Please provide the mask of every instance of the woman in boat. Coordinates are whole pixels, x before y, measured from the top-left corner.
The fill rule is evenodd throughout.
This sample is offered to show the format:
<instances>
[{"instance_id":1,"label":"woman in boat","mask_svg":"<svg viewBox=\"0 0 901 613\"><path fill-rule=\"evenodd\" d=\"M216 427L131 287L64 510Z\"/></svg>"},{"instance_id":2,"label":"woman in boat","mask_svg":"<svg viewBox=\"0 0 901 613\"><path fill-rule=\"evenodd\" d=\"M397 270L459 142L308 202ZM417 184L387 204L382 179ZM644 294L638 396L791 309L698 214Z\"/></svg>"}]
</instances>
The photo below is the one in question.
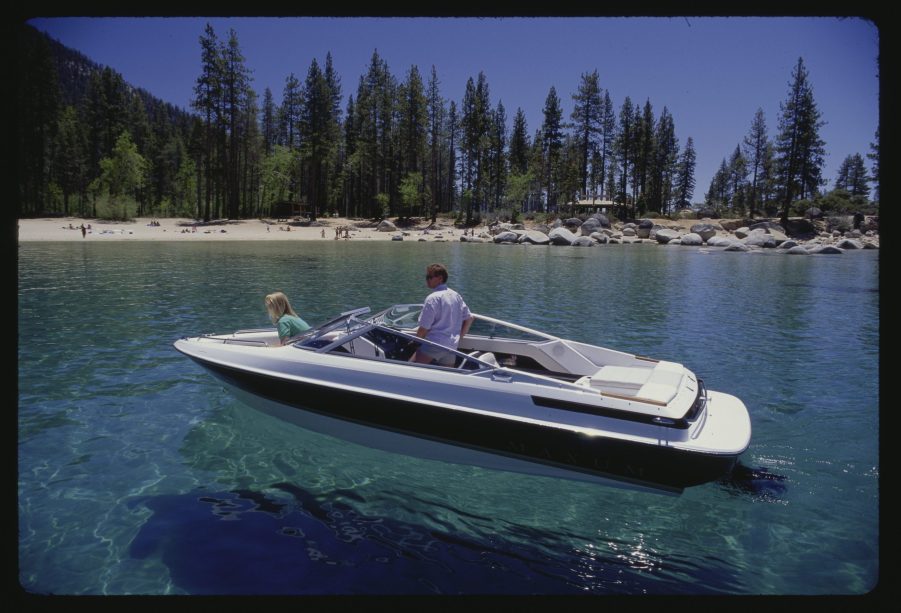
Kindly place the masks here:
<instances>
[{"instance_id":1,"label":"woman in boat","mask_svg":"<svg viewBox=\"0 0 901 613\"><path fill-rule=\"evenodd\" d=\"M264 300L267 310L271 320L277 327L280 341L283 344L289 339L311 328L305 321L298 316L291 306L287 296L281 292L274 292L266 296Z\"/></svg>"}]
</instances>

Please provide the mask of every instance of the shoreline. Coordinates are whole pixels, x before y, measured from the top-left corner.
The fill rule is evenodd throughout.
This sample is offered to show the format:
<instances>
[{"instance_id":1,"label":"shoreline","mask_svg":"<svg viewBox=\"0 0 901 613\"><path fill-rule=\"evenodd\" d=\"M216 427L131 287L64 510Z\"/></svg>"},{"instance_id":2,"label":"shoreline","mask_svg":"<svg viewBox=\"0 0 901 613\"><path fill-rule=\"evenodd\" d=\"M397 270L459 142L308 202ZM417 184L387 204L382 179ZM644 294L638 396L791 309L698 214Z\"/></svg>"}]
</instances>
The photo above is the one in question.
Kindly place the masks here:
<instances>
[{"instance_id":1,"label":"shoreline","mask_svg":"<svg viewBox=\"0 0 901 613\"><path fill-rule=\"evenodd\" d=\"M314 241L351 240L358 241L455 242L466 241L496 243L511 242L511 237L500 238L506 228L483 225L466 230L454 226L451 219L439 218L433 227L426 220L414 226L379 231L374 222L367 220L328 217L317 220L316 225L308 226L273 219L219 220L200 222L190 218L137 218L127 222L71 217L17 218L16 235L17 243L42 242L170 241L175 242L216 241ZM612 229L604 230L607 236L592 233L592 238L581 236L579 230L569 235L570 244L590 245L598 243L653 244L664 243L721 247L733 250L755 250L761 247L784 246L787 250L797 246L795 252L839 245L850 238L854 244L843 244L847 248L879 248L878 224L875 231L859 232L827 231L820 221L814 235L792 241L782 231L781 227L770 222L760 223L767 229L748 232L747 225L756 223L746 219L654 219L658 226L658 238L639 238L632 224L614 223ZM547 242L548 227L528 223L512 234L513 242L534 230ZM692 227L700 224L707 226L705 237L690 233ZM752 236L755 232L765 233L768 244ZM660 241L660 229L666 229L671 234ZM685 235L694 236L690 243Z\"/></svg>"},{"instance_id":2,"label":"shoreline","mask_svg":"<svg viewBox=\"0 0 901 613\"><path fill-rule=\"evenodd\" d=\"M102 241L196 241L227 240L286 241L361 240L390 241L395 234L406 232L411 236L420 234L425 226L380 233L376 228L358 228L354 224L360 222L343 218L324 218L319 220L320 226L299 226L267 219L233 220L220 220L208 222L198 222L189 218L140 218L126 222L99 220L89 220L73 217L17 219L17 242ZM436 228L421 236L432 239L442 234L445 239L459 240L463 232L449 224L445 225L439 220ZM83 237L80 227L83 223L87 229ZM336 230L341 229L340 239L336 239ZM152 220L160 225L151 225Z\"/></svg>"}]
</instances>

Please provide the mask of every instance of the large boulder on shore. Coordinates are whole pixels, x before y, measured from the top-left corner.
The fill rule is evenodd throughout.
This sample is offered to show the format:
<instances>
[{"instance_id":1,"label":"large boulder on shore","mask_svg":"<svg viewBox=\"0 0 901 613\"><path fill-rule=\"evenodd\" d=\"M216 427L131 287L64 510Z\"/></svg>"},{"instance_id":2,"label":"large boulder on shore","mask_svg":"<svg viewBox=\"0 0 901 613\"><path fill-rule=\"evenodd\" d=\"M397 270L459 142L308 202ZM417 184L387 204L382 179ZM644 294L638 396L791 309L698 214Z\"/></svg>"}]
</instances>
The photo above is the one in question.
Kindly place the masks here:
<instances>
[{"instance_id":1,"label":"large boulder on shore","mask_svg":"<svg viewBox=\"0 0 901 613\"><path fill-rule=\"evenodd\" d=\"M691 246L699 246L703 245L704 241L702 237L698 233L691 233L685 234L680 237L681 244Z\"/></svg>"},{"instance_id":2,"label":"large boulder on shore","mask_svg":"<svg viewBox=\"0 0 901 613\"><path fill-rule=\"evenodd\" d=\"M376 229L379 232L396 232L397 228L394 223L388 220L382 220L378 225Z\"/></svg>"},{"instance_id":3,"label":"large boulder on shore","mask_svg":"<svg viewBox=\"0 0 901 613\"><path fill-rule=\"evenodd\" d=\"M587 236L579 236L573 241L572 246L577 247L593 247L596 243L594 240Z\"/></svg>"},{"instance_id":4,"label":"large boulder on shore","mask_svg":"<svg viewBox=\"0 0 901 613\"><path fill-rule=\"evenodd\" d=\"M817 235L817 230L811 220L807 219L789 219L785 227L785 234L790 237L802 239L811 239Z\"/></svg>"},{"instance_id":5,"label":"large boulder on shore","mask_svg":"<svg viewBox=\"0 0 901 613\"><path fill-rule=\"evenodd\" d=\"M764 229L759 228L751 231L746 237L742 239L742 243L748 246L755 246L767 248L775 248L777 244L776 238L772 235L766 232Z\"/></svg>"},{"instance_id":6,"label":"large boulder on shore","mask_svg":"<svg viewBox=\"0 0 901 613\"><path fill-rule=\"evenodd\" d=\"M638 223L636 229L636 236L643 239L650 238L651 231L654 227L655 223L653 220L647 219L641 219Z\"/></svg>"},{"instance_id":7,"label":"large boulder on shore","mask_svg":"<svg viewBox=\"0 0 901 613\"><path fill-rule=\"evenodd\" d=\"M601 221L594 217L590 217L581 224L579 228L582 236L588 236L597 231L601 226Z\"/></svg>"},{"instance_id":8,"label":"large boulder on shore","mask_svg":"<svg viewBox=\"0 0 901 613\"><path fill-rule=\"evenodd\" d=\"M843 254L844 251L832 245L815 245L807 250L809 254Z\"/></svg>"},{"instance_id":9,"label":"large boulder on shore","mask_svg":"<svg viewBox=\"0 0 901 613\"><path fill-rule=\"evenodd\" d=\"M602 213L595 213L591 214L589 218L597 219L599 221L602 228L610 228L611 224L607 216Z\"/></svg>"},{"instance_id":10,"label":"large boulder on shore","mask_svg":"<svg viewBox=\"0 0 901 613\"><path fill-rule=\"evenodd\" d=\"M714 225L707 223L699 223L691 226L690 231L700 236L702 240L707 241L711 238L716 235L717 231L716 227Z\"/></svg>"},{"instance_id":11,"label":"large boulder on shore","mask_svg":"<svg viewBox=\"0 0 901 613\"><path fill-rule=\"evenodd\" d=\"M520 243L542 245L547 245L550 241L548 235L542 232L534 230L527 230L520 235L518 241Z\"/></svg>"},{"instance_id":12,"label":"large boulder on shore","mask_svg":"<svg viewBox=\"0 0 901 613\"><path fill-rule=\"evenodd\" d=\"M734 244L738 244L740 241L733 237L723 236L714 236L706 241L708 246L715 247L727 247Z\"/></svg>"},{"instance_id":13,"label":"large boulder on shore","mask_svg":"<svg viewBox=\"0 0 901 613\"><path fill-rule=\"evenodd\" d=\"M677 231L668 228L657 230L655 237L658 243L663 244L669 243L670 241L678 239L680 235Z\"/></svg>"},{"instance_id":14,"label":"large boulder on shore","mask_svg":"<svg viewBox=\"0 0 901 613\"><path fill-rule=\"evenodd\" d=\"M517 242L519 238L519 234L515 232L507 230L508 231L503 231L494 236L493 241L496 243L513 243Z\"/></svg>"},{"instance_id":15,"label":"large boulder on shore","mask_svg":"<svg viewBox=\"0 0 901 613\"><path fill-rule=\"evenodd\" d=\"M761 229L769 233L775 230L776 231L784 234L785 230L782 225L778 223L770 221L760 221L762 222L757 222L750 225L749 228L751 231Z\"/></svg>"},{"instance_id":16,"label":"large boulder on shore","mask_svg":"<svg viewBox=\"0 0 901 613\"><path fill-rule=\"evenodd\" d=\"M849 238L842 240L838 243L835 246L841 249L862 249L863 245L860 241Z\"/></svg>"},{"instance_id":17,"label":"large boulder on shore","mask_svg":"<svg viewBox=\"0 0 901 613\"><path fill-rule=\"evenodd\" d=\"M551 232L547 235L552 245L572 245L577 237L570 231L563 227L559 227L551 230Z\"/></svg>"}]
</instances>

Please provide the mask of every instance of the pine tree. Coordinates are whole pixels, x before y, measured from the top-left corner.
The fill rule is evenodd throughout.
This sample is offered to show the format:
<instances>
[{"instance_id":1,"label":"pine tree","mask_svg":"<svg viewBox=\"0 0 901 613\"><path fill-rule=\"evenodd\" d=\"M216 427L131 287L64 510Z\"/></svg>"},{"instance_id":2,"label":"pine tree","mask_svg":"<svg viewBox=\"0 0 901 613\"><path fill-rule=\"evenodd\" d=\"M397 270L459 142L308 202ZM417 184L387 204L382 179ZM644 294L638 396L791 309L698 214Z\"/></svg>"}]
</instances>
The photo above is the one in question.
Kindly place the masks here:
<instances>
[{"instance_id":1,"label":"pine tree","mask_svg":"<svg viewBox=\"0 0 901 613\"><path fill-rule=\"evenodd\" d=\"M819 136L819 130L824 124L814 99L803 59L800 57L793 72L788 98L780 105L779 134L776 141L778 179L782 195L782 206L781 217L783 224L787 224L790 204L796 199L816 195L818 186L822 184L821 173L825 155L824 143Z\"/></svg>"},{"instance_id":2,"label":"pine tree","mask_svg":"<svg viewBox=\"0 0 901 613\"><path fill-rule=\"evenodd\" d=\"M636 132L637 142L635 166L635 172L633 176L633 201L637 206L639 214L643 214L647 208L647 201L645 193L648 189L649 170L653 161L653 153L656 147L654 136L656 125L650 100L646 99L641 116L636 118L637 128Z\"/></svg>"},{"instance_id":3,"label":"pine tree","mask_svg":"<svg viewBox=\"0 0 901 613\"><path fill-rule=\"evenodd\" d=\"M277 139L277 114L271 90L267 87L264 92L262 114L262 134L264 153L269 156Z\"/></svg>"},{"instance_id":4,"label":"pine tree","mask_svg":"<svg viewBox=\"0 0 901 613\"><path fill-rule=\"evenodd\" d=\"M220 57L218 40L211 25L207 23L204 34L200 38L202 72L195 84L194 91L195 95L191 106L201 113L203 119L204 143L202 154L202 166L205 179L204 202L202 214L204 220L209 221L212 215L211 206L215 181L214 171L215 143L215 127L218 123L222 85L222 62Z\"/></svg>"},{"instance_id":5,"label":"pine tree","mask_svg":"<svg viewBox=\"0 0 901 613\"><path fill-rule=\"evenodd\" d=\"M879 199L880 178L879 137L879 132L877 128L874 141L870 145L870 152L867 153L867 158L871 160L873 165L870 181L874 186L874 198L877 202Z\"/></svg>"},{"instance_id":6,"label":"pine tree","mask_svg":"<svg viewBox=\"0 0 901 613\"><path fill-rule=\"evenodd\" d=\"M748 198L750 217L754 218L761 203L761 197L759 187L769 140L763 110L758 108L748 133L743 140L744 150L744 156L747 161L750 176L749 193Z\"/></svg>"},{"instance_id":7,"label":"pine tree","mask_svg":"<svg viewBox=\"0 0 901 613\"><path fill-rule=\"evenodd\" d=\"M514 119L512 131L510 138L509 155L510 169L511 173L519 174L523 174L527 171L528 163L528 154L530 146L525 115L521 108L518 108Z\"/></svg>"},{"instance_id":8,"label":"pine tree","mask_svg":"<svg viewBox=\"0 0 901 613\"><path fill-rule=\"evenodd\" d=\"M863 158L860 154L854 154L846 157L839 168L834 188L846 190L853 196L860 196L867 197L869 194L869 186L870 178L867 173Z\"/></svg>"},{"instance_id":9,"label":"pine tree","mask_svg":"<svg viewBox=\"0 0 901 613\"><path fill-rule=\"evenodd\" d=\"M728 169L728 193L730 194L729 205L733 210L744 212L745 207L745 196L747 189L747 163L739 145L737 145L730 159Z\"/></svg>"},{"instance_id":10,"label":"pine tree","mask_svg":"<svg viewBox=\"0 0 901 613\"><path fill-rule=\"evenodd\" d=\"M614 168L613 160L617 126L614 108L608 92L605 91L601 116L601 134L597 152L598 162L592 164L592 171L595 177L595 182L601 189L602 197L609 200L613 192L606 189L607 182L613 182Z\"/></svg>"},{"instance_id":11,"label":"pine tree","mask_svg":"<svg viewBox=\"0 0 901 613\"><path fill-rule=\"evenodd\" d=\"M506 112L502 102L498 101L496 109L491 113L489 129L488 145L489 187L491 197L489 201L496 209L501 207L508 176L506 147L507 143Z\"/></svg>"},{"instance_id":12,"label":"pine tree","mask_svg":"<svg viewBox=\"0 0 901 613\"><path fill-rule=\"evenodd\" d=\"M604 109L597 70L590 73L583 73L577 93L573 94L574 108L571 115L574 130L578 140L579 156L579 168L581 191L582 195L587 195L589 183L589 164L598 148L598 139L603 130L603 113Z\"/></svg>"},{"instance_id":13,"label":"pine tree","mask_svg":"<svg viewBox=\"0 0 901 613\"><path fill-rule=\"evenodd\" d=\"M83 195L87 186L87 159L86 154L87 144L82 125L73 106L66 106L60 116L54 146L55 158L53 166L56 170L56 180L63 193L63 211L66 216L70 216L70 208L69 204L70 196L74 194ZM83 215L85 211L80 205L79 214Z\"/></svg>"},{"instance_id":14,"label":"pine tree","mask_svg":"<svg viewBox=\"0 0 901 613\"><path fill-rule=\"evenodd\" d=\"M552 85L546 98L543 114L543 121L541 129L541 140L544 165L544 182L547 195L545 211L557 210L558 191L561 171L560 164L560 159L563 147L562 109L554 87Z\"/></svg>"},{"instance_id":15,"label":"pine tree","mask_svg":"<svg viewBox=\"0 0 901 613\"><path fill-rule=\"evenodd\" d=\"M634 173L634 161L636 157L636 120L634 108L630 99L627 95L620 110L619 121L619 127L616 138L616 148L620 177L619 191L613 199L625 207L631 201L634 209L634 200L628 198L628 185L629 179Z\"/></svg>"},{"instance_id":16,"label":"pine tree","mask_svg":"<svg viewBox=\"0 0 901 613\"><path fill-rule=\"evenodd\" d=\"M657 128L654 137L654 150L648 183L650 191L647 200L650 209L661 213L667 213L672 201L679 157L679 146L675 134L675 128L673 118L665 106L657 123Z\"/></svg>"},{"instance_id":17,"label":"pine tree","mask_svg":"<svg viewBox=\"0 0 901 613\"><path fill-rule=\"evenodd\" d=\"M688 137L683 151L678 164L677 177L675 183L675 188L676 206L683 208L690 207L693 194L695 187L695 179L694 174L696 162L696 155L692 137Z\"/></svg>"},{"instance_id":18,"label":"pine tree","mask_svg":"<svg viewBox=\"0 0 901 613\"><path fill-rule=\"evenodd\" d=\"M440 94L439 83L436 68L433 64L428 85L427 104L427 120L428 124L427 143L429 154L428 174L427 183L430 187L431 197L431 206L430 217L433 225L436 221L438 212L444 204L443 158L444 124L446 111L444 105L444 101Z\"/></svg>"}]
</instances>

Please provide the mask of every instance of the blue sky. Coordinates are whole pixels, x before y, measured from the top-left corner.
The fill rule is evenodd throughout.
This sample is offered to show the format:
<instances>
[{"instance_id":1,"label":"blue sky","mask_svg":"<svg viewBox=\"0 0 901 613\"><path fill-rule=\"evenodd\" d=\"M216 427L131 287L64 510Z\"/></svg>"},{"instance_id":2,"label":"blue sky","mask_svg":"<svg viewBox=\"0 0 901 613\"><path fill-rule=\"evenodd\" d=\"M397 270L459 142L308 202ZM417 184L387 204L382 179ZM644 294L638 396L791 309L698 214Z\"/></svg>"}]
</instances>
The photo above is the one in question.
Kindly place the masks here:
<instances>
[{"instance_id":1,"label":"blue sky","mask_svg":"<svg viewBox=\"0 0 901 613\"><path fill-rule=\"evenodd\" d=\"M269 87L279 103L286 78L292 72L302 81L314 56L321 64L329 51L342 82L343 109L376 49L400 81L415 63L426 82L434 64L444 98L461 102L467 79L486 73L492 106L503 101L510 129L517 107L524 110L530 135L541 126L543 106L551 85L555 88L568 118L582 73L598 70L601 86L609 92L617 114L626 96L641 107L649 99L657 118L665 105L673 117L681 147L691 135L697 152L695 202L702 201L714 173L746 135L758 107L764 111L771 139L776 135L780 103L787 98L792 69L802 56L825 124L821 131L828 152L824 175L832 186L838 167L847 155L868 153L879 123L879 30L873 22L857 18L811 17L690 17L354 18L350 17L262 18L141 18L71 17L31 19L28 23L97 62L115 69L129 82L187 110L201 65L198 39L209 22L222 40L234 28L258 93Z\"/></svg>"}]
</instances>

